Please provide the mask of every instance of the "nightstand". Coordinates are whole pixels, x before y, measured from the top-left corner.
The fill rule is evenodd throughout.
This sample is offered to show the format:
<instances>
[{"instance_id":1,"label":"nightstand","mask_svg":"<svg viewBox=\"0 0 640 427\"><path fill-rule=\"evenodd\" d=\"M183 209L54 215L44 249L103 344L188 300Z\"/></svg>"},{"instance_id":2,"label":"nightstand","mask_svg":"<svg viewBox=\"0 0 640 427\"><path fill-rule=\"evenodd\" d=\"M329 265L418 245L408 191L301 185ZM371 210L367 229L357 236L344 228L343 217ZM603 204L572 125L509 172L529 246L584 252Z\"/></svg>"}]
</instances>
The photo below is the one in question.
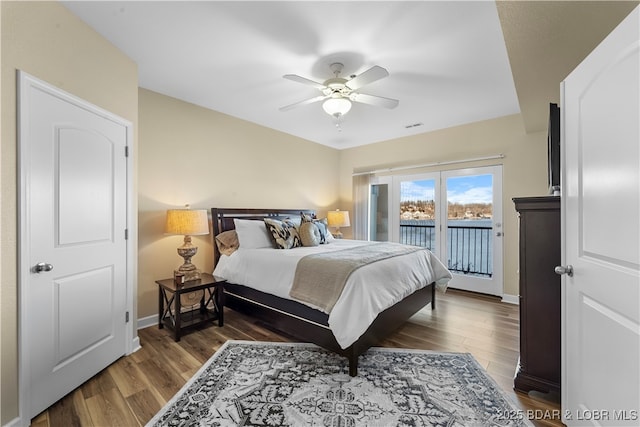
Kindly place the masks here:
<instances>
[{"instance_id":1,"label":"nightstand","mask_svg":"<svg viewBox=\"0 0 640 427\"><path fill-rule=\"evenodd\" d=\"M222 327L224 323L224 315L223 310L224 286L225 280L202 272L201 279L185 282L182 286L177 286L173 278L155 281L159 286L159 315L158 326L161 330L165 325L174 331L174 341L180 341L182 329L218 320L218 326ZM189 310L182 311L181 296L200 290L204 293L198 304Z\"/></svg>"}]
</instances>

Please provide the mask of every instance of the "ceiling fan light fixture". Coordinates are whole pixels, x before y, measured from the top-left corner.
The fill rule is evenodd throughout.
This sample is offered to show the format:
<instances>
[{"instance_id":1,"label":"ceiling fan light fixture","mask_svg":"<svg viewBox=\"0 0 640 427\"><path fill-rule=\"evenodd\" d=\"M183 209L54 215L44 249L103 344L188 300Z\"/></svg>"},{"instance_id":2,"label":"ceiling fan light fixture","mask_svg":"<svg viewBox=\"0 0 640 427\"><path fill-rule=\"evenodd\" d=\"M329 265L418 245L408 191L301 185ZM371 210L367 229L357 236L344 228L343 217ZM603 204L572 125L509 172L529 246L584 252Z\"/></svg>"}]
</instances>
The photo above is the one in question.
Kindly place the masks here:
<instances>
[{"instance_id":1,"label":"ceiling fan light fixture","mask_svg":"<svg viewBox=\"0 0 640 427\"><path fill-rule=\"evenodd\" d=\"M334 73L334 77L330 78L322 83L294 74L287 74L282 77L289 80L308 85L320 90L322 95L299 102L281 107L280 111L287 111L293 108L318 102L323 101L322 105L325 112L336 119L337 126L339 125L341 117L349 112L354 102L392 109L398 105L398 100L374 95L365 94L358 91L361 87L389 76L388 70L376 65L357 75L351 75L349 80L339 77L343 69L343 63L336 62L330 65L330 69Z\"/></svg>"},{"instance_id":2,"label":"ceiling fan light fixture","mask_svg":"<svg viewBox=\"0 0 640 427\"><path fill-rule=\"evenodd\" d=\"M324 111L328 114L334 117L340 117L346 114L350 111L352 104L348 99L339 97L331 98L324 101L323 106Z\"/></svg>"}]
</instances>

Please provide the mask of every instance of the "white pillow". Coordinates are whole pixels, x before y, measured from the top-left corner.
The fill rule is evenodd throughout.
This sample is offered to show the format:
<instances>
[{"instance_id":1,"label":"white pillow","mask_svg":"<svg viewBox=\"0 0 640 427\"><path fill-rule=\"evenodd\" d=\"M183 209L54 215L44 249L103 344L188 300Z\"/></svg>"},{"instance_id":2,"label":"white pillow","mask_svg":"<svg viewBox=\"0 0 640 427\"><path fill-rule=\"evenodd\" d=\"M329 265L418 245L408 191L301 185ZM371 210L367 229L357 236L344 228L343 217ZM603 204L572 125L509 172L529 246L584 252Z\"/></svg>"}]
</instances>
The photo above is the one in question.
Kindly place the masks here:
<instances>
[{"instance_id":1,"label":"white pillow","mask_svg":"<svg viewBox=\"0 0 640 427\"><path fill-rule=\"evenodd\" d=\"M335 238L330 230L327 230L326 237L326 243L328 243L336 240Z\"/></svg>"},{"instance_id":2,"label":"white pillow","mask_svg":"<svg viewBox=\"0 0 640 427\"><path fill-rule=\"evenodd\" d=\"M273 248L274 246L273 240L264 222L260 220L243 220L234 218L235 229L237 234L240 248L248 249L265 248Z\"/></svg>"}]
</instances>

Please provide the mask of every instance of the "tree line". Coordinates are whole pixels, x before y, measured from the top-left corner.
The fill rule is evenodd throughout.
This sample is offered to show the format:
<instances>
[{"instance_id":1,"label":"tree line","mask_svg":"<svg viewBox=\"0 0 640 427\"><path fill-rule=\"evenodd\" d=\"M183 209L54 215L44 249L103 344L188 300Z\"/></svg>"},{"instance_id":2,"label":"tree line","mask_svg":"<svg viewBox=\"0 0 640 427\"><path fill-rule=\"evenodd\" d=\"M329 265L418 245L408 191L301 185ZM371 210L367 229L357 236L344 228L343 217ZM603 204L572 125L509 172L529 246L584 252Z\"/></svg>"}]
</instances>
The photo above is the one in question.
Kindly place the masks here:
<instances>
[{"instance_id":1,"label":"tree line","mask_svg":"<svg viewBox=\"0 0 640 427\"><path fill-rule=\"evenodd\" d=\"M448 202L448 218L473 218L492 217L492 203L456 203ZM400 206L401 214L406 212L432 218L435 216L435 200L415 200L413 201L403 201Z\"/></svg>"}]
</instances>

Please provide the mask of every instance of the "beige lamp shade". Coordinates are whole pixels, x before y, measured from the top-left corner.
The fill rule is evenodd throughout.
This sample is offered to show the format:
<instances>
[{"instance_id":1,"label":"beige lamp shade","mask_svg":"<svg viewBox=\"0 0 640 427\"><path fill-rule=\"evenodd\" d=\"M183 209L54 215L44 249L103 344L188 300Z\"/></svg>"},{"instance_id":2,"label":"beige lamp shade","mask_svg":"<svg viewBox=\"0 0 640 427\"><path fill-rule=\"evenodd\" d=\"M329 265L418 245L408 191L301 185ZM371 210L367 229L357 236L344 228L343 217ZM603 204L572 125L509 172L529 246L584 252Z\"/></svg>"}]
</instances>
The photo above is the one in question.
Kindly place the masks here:
<instances>
[{"instance_id":1,"label":"beige lamp shade","mask_svg":"<svg viewBox=\"0 0 640 427\"><path fill-rule=\"evenodd\" d=\"M208 214L206 210L169 209L166 215L165 234L184 235L184 244L177 248L177 252L184 259L184 263L173 274L179 273L182 278L186 281L197 280L201 278L200 272L195 265L191 263L191 259L197 252L197 247L192 244L191 236L196 235L204 235L209 234Z\"/></svg>"},{"instance_id":2,"label":"beige lamp shade","mask_svg":"<svg viewBox=\"0 0 640 427\"><path fill-rule=\"evenodd\" d=\"M329 227L335 227L335 231L336 232L332 233L335 238L340 239L344 236L342 234L340 231L340 227L350 227L349 212L345 211L335 210L337 211L329 211L327 214L327 221Z\"/></svg>"},{"instance_id":3,"label":"beige lamp shade","mask_svg":"<svg viewBox=\"0 0 640 427\"><path fill-rule=\"evenodd\" d=\"M165 230L165 234L186 235L204 235L209 234L209 228L207 210L176 209L167 210Z\"/></svg>"},{"instance_id":4,"label":"beige lamp shade","mask_svg":"<svg viewBox=\"0 0 640 427\"><path fill-rule=\"evenodd\" d=\"M349 211L343 211L337 210L335 211L329 211L327 215L327 220L330 227L350 227Z\"/></svg>"}]
</instances>

